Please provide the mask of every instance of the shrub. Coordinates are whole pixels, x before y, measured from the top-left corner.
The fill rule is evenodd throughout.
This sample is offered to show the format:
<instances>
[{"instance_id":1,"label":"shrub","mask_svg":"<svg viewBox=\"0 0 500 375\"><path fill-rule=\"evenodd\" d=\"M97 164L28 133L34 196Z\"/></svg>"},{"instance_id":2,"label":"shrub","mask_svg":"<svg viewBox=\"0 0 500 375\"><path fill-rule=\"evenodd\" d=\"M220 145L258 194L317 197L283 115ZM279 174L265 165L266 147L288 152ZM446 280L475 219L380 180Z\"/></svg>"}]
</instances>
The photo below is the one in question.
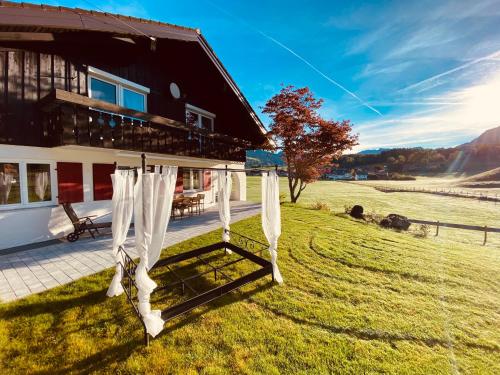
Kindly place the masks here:
<instances>
[{"instance_id":1,"label":"shrub","mask_svg":"<svg viewBox=\"0 0 500 375\"><path fill-rule=\"evenodd\" d=\"M395 229L399 231L404 230L405 232L409 228L411 224L407 217L397 214L390 214L381 220L380 225L381 226L385 228L390 228Z\"/></svg>"},{"instance_id":2,"label":"shrub","mask_svg":"<svg viewBox=\"0 0 500 375\"><path fill-rule=\"evenodd\" d=\"M412 181L416 180L416 178L412 176L400 174L398 173L394 173L390 175L390 179L392 180L403 181Z\"/></svg>"},{"instance_id":3,"label":"shrub","mask_svg":"<svg viewBox=\"0 0 500 375\"><path fill-rule=\"evenodd\" d=\"M358 205L354 205L351 210L350 213L351 216L355 218L362 219L363 217L363 212L364 210L362 206Z\"/></svg>"},{"instance_id":4,"label":"shrub","mask_svg":"<svg viewBox=\"0 0 500 375\"><path fill-rule=\"evenodd\" d=\"M421 238L427 238L430 232L430 228L428 225L424 224L423 224L419 226L415 233L415 236Z\"/></svg>"},{"instance_id":5,"label":"shrub","mask_svg":"<svg viewBox=\"0 0 500 375\"><path fill-rule=\"evenodd\" d=\"M286 198L286 194L285 193L281 193L280 192L279 197L280 204L283 204L285 202Z\"/></svg>"},{"instance_id":6,"label":"shrub","mask_svg":"<svg viewBox=\"0 0 500 375\"><path fill-rule=\"evenodd\" d=\"M330 206L327 203L319 201L314 201L316 202L312 203L310 207L315 210L325 211L330 212L331 210Z\"/></svg>"},{"instance_id":7,"label":"shrub","mask_svg":"<svg viewBox=\"0 0 500 375\"><path fill-rule=\"evenodd\" d=\"M383 215L378 214L374 212L372 212L364 214L364 217L365 221L379 225L380 223L383 219Z\"/></svg>"}]
</instances>

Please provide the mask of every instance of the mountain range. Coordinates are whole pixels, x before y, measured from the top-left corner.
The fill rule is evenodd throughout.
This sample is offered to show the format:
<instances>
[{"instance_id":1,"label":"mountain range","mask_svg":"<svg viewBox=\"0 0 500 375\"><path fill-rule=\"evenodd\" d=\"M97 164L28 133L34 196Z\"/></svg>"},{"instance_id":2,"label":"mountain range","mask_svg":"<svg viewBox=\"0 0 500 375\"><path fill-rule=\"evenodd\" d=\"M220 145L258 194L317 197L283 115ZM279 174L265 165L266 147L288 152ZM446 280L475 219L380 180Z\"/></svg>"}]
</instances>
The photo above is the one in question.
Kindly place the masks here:
<instances>
[{"instance_id":1,"label":"mountain range","mask_svg":"<svg viewBox=\"0 0 500 375\"><path fill-rule=\"evenodd\" d=\"M252 168L268 166L274 166L276 165L281 166L286 165L282 157L283 152L278 152L276 153L264 150L248 150L246 153L246 168Z\"/></svg>"},{"instance_id":2,"label":"mountain range","mask_svg":"<svg viewBox=\"0 0 500 375\"><path fill-rule=\"evenodd\" d=\"M485 131L481 135L467 143L454 147L448 148L426 149L421 147L393 149L382 148L362 151L356 154L344 155L336 162L343 168L358 168L363 169L386 168L393 172L413 174L444 173L480 173L500 166L500 126ZM262 150L247 151L247 167L275 166L285 166L281 151L276 153Z\"/></svg>"},{"instance_id":3,"label":"mountain range","mask_svg":"<svg viewBox=\"0 0 500 375\"><path fill-rule=\"evenodd\" d=\"M481 134L481 135L470 142L462 145L460 146L481 145L500 145L500 126L498 127L487 130Z\"/></svg>"}]
</instances>

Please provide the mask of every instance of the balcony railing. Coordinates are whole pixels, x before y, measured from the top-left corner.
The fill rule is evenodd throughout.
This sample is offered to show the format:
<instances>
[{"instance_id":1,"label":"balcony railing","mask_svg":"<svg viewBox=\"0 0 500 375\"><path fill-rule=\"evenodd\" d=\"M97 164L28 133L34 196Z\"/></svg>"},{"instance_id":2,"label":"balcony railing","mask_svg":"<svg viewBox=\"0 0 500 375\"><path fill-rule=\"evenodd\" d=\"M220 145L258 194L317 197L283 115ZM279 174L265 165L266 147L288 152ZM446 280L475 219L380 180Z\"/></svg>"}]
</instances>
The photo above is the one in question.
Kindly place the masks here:
<instances>
[{"instance_id":1,"label":"balcony railing","mask_svg":"<svg viewBox=\"0 0 500 375\"><path fill-rule=\"evenodd\" d=\"M203 129L189 127L182 123L159 116L132 110L102 101L61 90L55 90L40 102L40 108L42 112L42 129L45 145L52 147L66 145L75 145L155 153L179 155L224 160L245 161L245 149L248 145L247 141L240 140L229 136L208 132Z\"/></svg>"}]
</instances>

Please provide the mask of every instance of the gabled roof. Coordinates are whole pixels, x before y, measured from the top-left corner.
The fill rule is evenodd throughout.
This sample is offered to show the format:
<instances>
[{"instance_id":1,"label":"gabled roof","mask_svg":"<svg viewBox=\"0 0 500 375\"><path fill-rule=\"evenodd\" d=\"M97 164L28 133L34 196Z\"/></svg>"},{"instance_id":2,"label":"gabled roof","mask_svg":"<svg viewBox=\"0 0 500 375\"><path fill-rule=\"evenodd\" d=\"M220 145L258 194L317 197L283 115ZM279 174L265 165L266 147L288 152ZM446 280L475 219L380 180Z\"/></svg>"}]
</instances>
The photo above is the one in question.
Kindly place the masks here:
<instances>
[{"instance_id":1,"label":"gabled roof","mask_svg":"<svg viewBox=\"0 0 500 375\"><path fill-rule=\"evenodd\" d=\"M198 43L207 54L246 109L267 140L271 143L273 142L265 136L267 132L262 123L236 84L199 30L191 28L156 21L110 13L85 10L78 8L72 8L26 3L15 3L7 1L0 1L0 26L3 31L46 32L85 31L104 32L113 34L117 36L124 36L145 37L163 39L171 39Z\"/></svg>"}]
</instances>

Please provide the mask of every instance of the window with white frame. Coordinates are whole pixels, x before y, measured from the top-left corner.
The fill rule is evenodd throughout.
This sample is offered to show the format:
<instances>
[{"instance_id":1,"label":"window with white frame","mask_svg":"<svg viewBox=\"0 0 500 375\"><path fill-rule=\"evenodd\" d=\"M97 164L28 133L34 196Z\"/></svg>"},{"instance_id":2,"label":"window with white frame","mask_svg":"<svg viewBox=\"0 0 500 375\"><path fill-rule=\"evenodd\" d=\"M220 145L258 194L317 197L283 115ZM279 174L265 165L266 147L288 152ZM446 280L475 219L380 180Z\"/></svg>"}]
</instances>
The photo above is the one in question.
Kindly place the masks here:
<instances>
[{"instance_id":1,"label":"window with white frame","mask_svg":"<svg viewBox=\"0 0 500 375\"><path fill-rule=\"evenodd\" d=\"M214 124L215 114L189 104L186 104L186 124L190 126L197 127L212 132L214 131Z\"/></svg>"},{"instance_id":2,"label":"window with white frame","mask_svg":"<svg viewBox=\"0 0 500 375\"><path fill-rule=\"evenodd\" d=\"M143 112L147 112L147 96L150 92L150 89L146 87L93 67L88 67L88 77L89 97L95 99L104 101L127 108Z\"/></svg>"},{"instance_id":3,"label":"window with white frame","mask_svg":"<svg viewBox=\"0 0 500 375\"><path fill-rule=\"evenodd\" d=\"M195 191L202 190L202 182L201 184L202 179L201 170L190 169L188 168L184 168L183 171L183 190L186 191Z\"/></svg>"},{"instance_id":4,"label":"window with white frame","mask_svg":"<svg viewBox=\"0 0 500 375\"><path fill-rule=\"evenodd\" d=\"M0 209L4 209L42 206L55 204L55 166L53 162L33 161L10 161L0 160Z\"/></svg>"}]
</instances>

